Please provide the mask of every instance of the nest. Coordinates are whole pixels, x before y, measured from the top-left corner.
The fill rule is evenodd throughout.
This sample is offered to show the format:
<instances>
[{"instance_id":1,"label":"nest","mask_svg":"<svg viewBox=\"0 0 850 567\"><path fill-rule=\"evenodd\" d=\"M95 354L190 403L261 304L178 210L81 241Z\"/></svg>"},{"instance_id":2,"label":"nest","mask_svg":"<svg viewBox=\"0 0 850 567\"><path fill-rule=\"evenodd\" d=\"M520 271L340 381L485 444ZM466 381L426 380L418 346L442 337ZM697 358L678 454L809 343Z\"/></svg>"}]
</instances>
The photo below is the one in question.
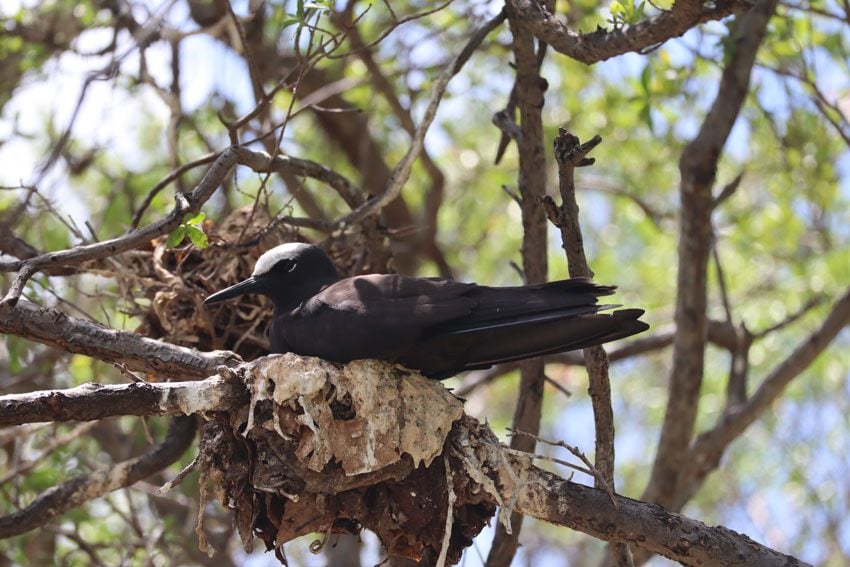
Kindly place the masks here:
<instances>
[{"instance_id":1,"label":"nest","mask_svg":"<svg viewBox=\"0 0 850 567\"><path fill-rule=\"evenodd\" d=\"M169 249L165 245L165 237L153 241L150 247L119 257L116 278L122 295L130 306L129 312L143 321L136 331L146 336L205 351L225 349L235 352L247 361L268 353L267 328L272 316L273 307L265 297L249 294L219 305L203 306L203 299L212 293L234 284L250 276L257 258L270 248L286 242L307 242L306 238L293 228L274 224L265 209L248 206L235 211L219 225L207 220L203 226L211 244L206 250L187 244ZM327 252L343 275L368 273L381 267L386 260L380 250L387 250L385 241L377 247L357 231L325 242Z\"/></svg>"},{"instance_id":2,"label":"nest","mask_svg":"<svg viewBox=\"0 0 850 567\"><path fill-rule=\"evenodd\" d=\"M385 362L364 360L341 365L289 354L262 359L242 378L251 395L251 404L231 413L221 413L205 427L200 448L201 487L210 486L218 500L234 511L236 524L246 552L251 553L255 534L286 564L281 545L297 537L312 533L326 534L310 547L317 552L332 533L357 533L364 527L376 532L389 554L432 563L442 551L448 564L459 562L462 552L493 516L496 508L477 485L472 487L466 474L451 475L462 465L449 465L445 450L457 436L456 427L464 417L462 404L438 382L423 378L417 373Z\"/></svg>"}]
</instances>

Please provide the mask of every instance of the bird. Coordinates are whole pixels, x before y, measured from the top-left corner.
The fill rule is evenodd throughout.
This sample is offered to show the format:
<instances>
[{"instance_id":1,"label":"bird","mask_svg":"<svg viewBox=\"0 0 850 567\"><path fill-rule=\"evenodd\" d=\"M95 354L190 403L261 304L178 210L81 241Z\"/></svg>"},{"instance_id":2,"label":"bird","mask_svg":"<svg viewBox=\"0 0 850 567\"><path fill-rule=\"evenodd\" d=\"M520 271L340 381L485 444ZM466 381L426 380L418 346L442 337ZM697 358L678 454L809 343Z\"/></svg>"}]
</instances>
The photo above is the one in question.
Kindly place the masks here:
<instances>
[{"instance_id":1,"label":"bird","mask_svg":"<svg viewBox=\"0 0 850 567\"><path fill-rule=\"evenodd\" d=\"M498 364L598 345L640 333L650 327L638 318L645 313L642 309L621 309L605 315L598 312L621 306L598 304L598 297L613 294L615 287L595 284L588 278L573 278L539 284L505 287L493 287L438 278L418 278L392 274L373 274L341 278L330 258L317 246L304 243L284 243L260 255L249 278L206 297L207 306L251 292L269 297L275 308L269 329L270 353L293 353L343 363L359 359L380 359L413 369L430 378L443 380L464 371L482 369Z\"/></svg>"}]
</instances>

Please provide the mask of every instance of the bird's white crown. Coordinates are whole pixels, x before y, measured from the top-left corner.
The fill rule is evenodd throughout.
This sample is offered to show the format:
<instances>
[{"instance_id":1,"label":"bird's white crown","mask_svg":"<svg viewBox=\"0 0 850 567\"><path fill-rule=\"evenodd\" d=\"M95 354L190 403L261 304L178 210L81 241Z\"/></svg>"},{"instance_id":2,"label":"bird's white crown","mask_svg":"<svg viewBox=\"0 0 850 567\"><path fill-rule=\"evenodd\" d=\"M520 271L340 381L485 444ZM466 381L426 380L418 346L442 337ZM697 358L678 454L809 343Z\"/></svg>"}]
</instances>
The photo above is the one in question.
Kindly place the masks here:
<instances>
[{"instance_id":1,"label":"bird's white crown","mask_svg":"<svg viewBox=\"0 0 850 567\"><path fill-rule=\"evenodd\" d=\"M251 276L258 276L269 272L280 260L297 258L300 254L311 248L311 245L297 242L292 242L279 245L262 254L258 259Z\"/></svg>"}]
</instances>

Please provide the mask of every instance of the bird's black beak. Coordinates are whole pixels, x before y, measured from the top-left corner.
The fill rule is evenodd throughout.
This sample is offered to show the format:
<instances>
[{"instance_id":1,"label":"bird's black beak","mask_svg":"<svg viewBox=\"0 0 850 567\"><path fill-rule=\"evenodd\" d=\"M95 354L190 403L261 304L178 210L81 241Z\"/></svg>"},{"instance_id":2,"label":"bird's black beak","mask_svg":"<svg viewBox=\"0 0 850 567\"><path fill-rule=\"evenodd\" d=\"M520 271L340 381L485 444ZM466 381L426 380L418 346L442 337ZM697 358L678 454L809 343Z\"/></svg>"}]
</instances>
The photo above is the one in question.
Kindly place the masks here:
<instances>
[{"instance_id":1,"label":"bird's black beak","mask_svg":"<svg viewBox=\"0 0 850 567\"><path fill-rule=\"evenodd\" d=\"M248 293L257 292L261 292L264 287L262 279L253 276L245 280L215 293L209 296L204 300L204 304L208 305L236 297Z\"/></svg>"}]
</instances>

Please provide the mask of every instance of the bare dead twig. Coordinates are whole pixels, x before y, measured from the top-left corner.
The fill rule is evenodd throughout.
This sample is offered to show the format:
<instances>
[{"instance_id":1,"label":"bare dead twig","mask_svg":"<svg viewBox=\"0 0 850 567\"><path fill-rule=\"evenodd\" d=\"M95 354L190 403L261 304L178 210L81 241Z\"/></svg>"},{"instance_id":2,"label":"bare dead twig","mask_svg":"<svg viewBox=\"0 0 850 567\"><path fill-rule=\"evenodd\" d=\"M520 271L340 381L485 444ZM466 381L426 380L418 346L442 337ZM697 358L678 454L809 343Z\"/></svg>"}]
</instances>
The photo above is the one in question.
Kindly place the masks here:
<instances>
[{"instance_id":1,"label":"bare dead twig","mask_svg":"<svg viewBox=\"0 0 850 567\"><path fill-rule=\"evenodd\" d=\"M593 272L589 266L585 254L576 196L575 169L591 165L596 161L587 155L602 142L599 135L584 143L563 128L559 128L559 133L552 144L558 168L559 188L562 204L556 208L551 198L542 200L547 209L547 215L560 230L563 248L566 253L570 276L593 278ZM593 409L596 441L595 448L595 484L613 493L614 481L615 453L614 447L615 433L610 381L608 356L602 345L583 349L583 356L589 377L589 392ZM628 548L617 544L614 557L618 559L618 565L628 564L630 555Z\"/></svg>"},{"instance_id":2,"label":"bare dead twig","mask_svg":"<svg viewBox=\"0 0 850 567\"><path fill-rule=\"evenodd\" d=\"M394 168L387 186L382 194L371 199L337 221L336 230L343 233L351 226L376 213L396 198L407 181L414 163L422 151L425 136L435 116L449 81L459 71L488 34L504 21L504 15L500 14L492 19L473 34L463 49L444 69L434 82L428 104L408 150L405 155Z\"/></svg>"},{"instance_id":3,"label":"bare dead twig","mask_svg":"<svg viewBox=\"0 0 850 567\"><path fill-rule=\"evenodd\" d=\"M148 382L144 378L133 372L128 368L126 364L118 362L114 362L113 366L121 372L121 374L128 378L132 382L136 383L143 382L141 383Z\"/></svg>"},{"instance_id":4,"label":"bare dead twig","mask_svg":"<svg viewBox=\"0 0 850 567\"><path fill-rule=\"evenodd\" d=\"M453 508L457 497L454 488L454 477L449 459L444 458L443 461L445 469L445 478L447 494L447 500L446 517L441 550L436 563L436 567L445 567L447 554L449 549L454 515Z\"/></svg>"},{"instance_id":5,"label":"bare dead twig","mask_svg":"<svg viewBox=\"0 0 850 567\"><path fill-rule=\"evenodd\" d=\"M593 477L598 484L597 487L603 489L609 496L612 503L616 506L615 494L604 473L597 468L578 447L570 445L562 441L551 441L536 435L511 428L507 429L514 435L521 435L530 437L547 445L563 448L581 461L585 467L581 467L563 460L544 455L533 454L533 458L548 460L568 467Z\"/></svg>"}]
</instances>

